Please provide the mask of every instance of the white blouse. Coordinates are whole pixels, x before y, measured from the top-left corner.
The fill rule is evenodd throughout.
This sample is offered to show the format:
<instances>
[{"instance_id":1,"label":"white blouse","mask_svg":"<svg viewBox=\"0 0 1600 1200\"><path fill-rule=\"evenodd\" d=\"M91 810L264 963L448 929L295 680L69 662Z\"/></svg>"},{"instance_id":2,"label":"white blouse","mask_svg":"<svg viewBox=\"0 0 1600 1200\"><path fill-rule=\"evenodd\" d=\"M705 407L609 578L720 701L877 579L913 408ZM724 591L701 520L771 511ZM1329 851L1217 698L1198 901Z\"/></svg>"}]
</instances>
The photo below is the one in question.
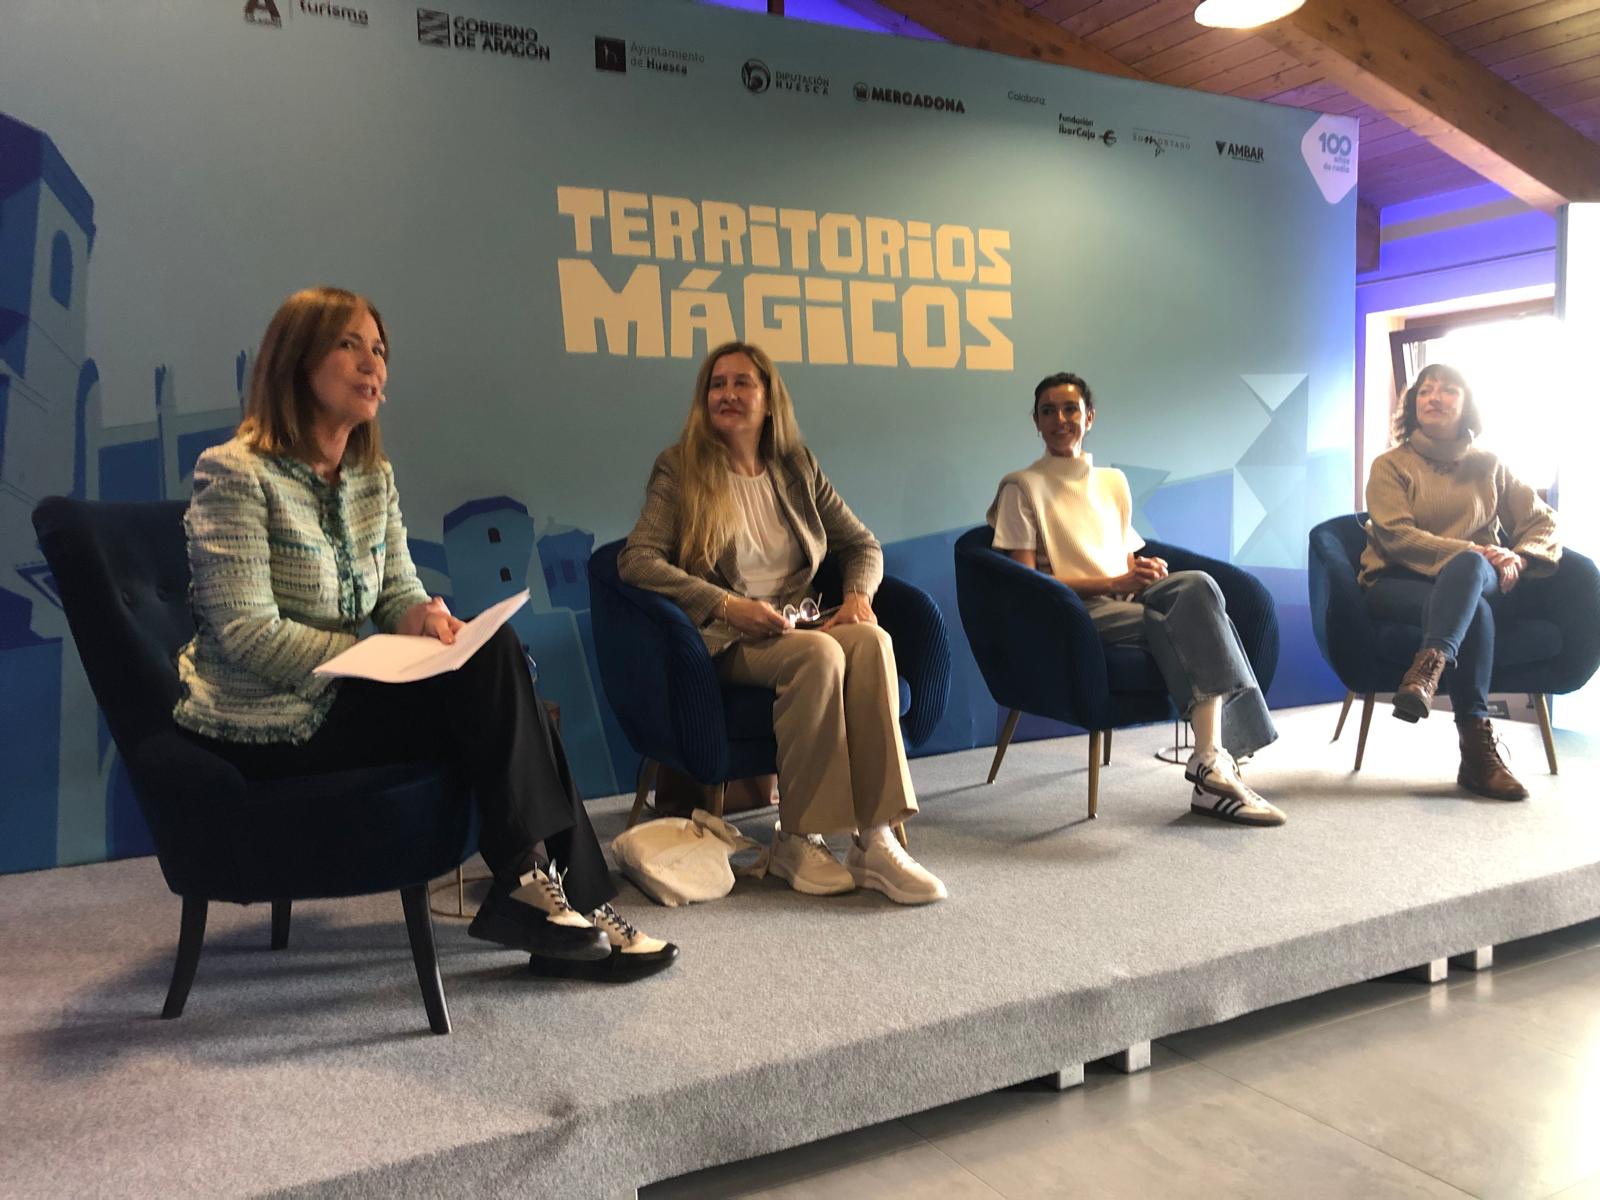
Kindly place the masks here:
<instances>
[{"instance_id":1,"label":"white blouse","mask_svg":"<svg viewBox=\"0 0 1600 1200\"><path fill-rule=\"evenodd\" d=\"M750 598L768 600L778 595L781 584L803 565L802 550L779 506L770 474L764 471L760 476L750 477L731 472L733 497L740 516L740 526L735 535L735 558L738 571L745 581Z\"/></svg>"}]
</instances>

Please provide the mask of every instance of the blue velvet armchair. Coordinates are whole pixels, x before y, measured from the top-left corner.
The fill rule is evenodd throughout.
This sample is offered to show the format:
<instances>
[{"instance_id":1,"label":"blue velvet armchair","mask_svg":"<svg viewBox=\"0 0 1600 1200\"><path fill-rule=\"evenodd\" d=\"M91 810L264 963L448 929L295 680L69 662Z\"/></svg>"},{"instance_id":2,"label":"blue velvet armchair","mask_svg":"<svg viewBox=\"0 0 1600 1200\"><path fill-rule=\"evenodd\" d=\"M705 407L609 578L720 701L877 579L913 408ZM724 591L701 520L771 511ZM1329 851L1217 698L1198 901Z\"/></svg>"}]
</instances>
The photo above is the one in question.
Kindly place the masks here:
<instances>
[{"instance_id":1,"label":"blue velvet armchair","mask_svg":"<svg viewBox=\"0 0 1600 1200\"><path fill-rule=\"evenodd\" d=\"M1571 692L1584 685L1600 665L1600 572L1588 557L1567 548L1554 575L1522 578L1512 595L1515 605L1497 622L1491 691L1529 694L1533 698L1551 774L1558 770L1546 696ZM1339 738L1355 695L1364 697L1354 767L1360 771L1376 694L1394 692L1421 644L1422 630L1417 626L1372 620L1358 578L1367 516L1364 512L1332 518L1314 527L1309 534L1308 582L1313 630L1320 652L1348 690L1333 737Z\"/></svg>"},{"instance_id":2,"label":"blue velvet armchair","mask_svg":"<svg viewBox=\"0 0 1600 1200\"><path fill-rule=\"evenodd\" d=\"M468 789L428 765L389 767L261 782L247 779L232 765L179 734L171 716L179 691L175 654L193 635L183 503L93 503L54 497L40 502L32 518L87 676L131 779L169 889L183 899L178 951L162 1017L181 1017L198 965L210 901L270 904L272 949L287 946L292 901L399 891L429 1026L438 1035L450 1032L428 905L427 881L451 871L477 849L477 823Z\"/></svg>"},{"instance_id":3,"label":"blue velvet armchair","mask_svg":"<svg viewBox=\"0 0 1600 1200\"><path fill-rule=\"evenodd\" d=\"M665 596L622 583L616 563L624 543L620 540L596 548L589 561L592 623L604 692L631 745L643 758L630 825L640 818L659 763L666 764L709 786L775 771L777 749L772 724L773 690L721 683L698 631L680 607ZM908 749L930 737L948 702L951 674L950 646L941 615L930 596L914 586L887 575L872 603L880 623L892 638L903 685L901 728ZM825 604L837 604L843 596L837 564L829 557L816 576Z\"/></svg>"},{"instance_id":4,"label":"blue velvet armchair","mask_svg":"<svg viewBox=\"0 0 1600 1200\"><path fill-rule=\"evenodd\" d=\"M1097 635L1082 600L1070 588L992 548L993 529L984 524L961 535L954 548L957 595L963 627L983 677L998 706L1009 709L987 780L993 782L1023 711L1082 727L1090 732L1088 816L1097 816L1099 768L1110 760L1110 733L1116 728L1174 718L1177 714L1155 660L1140 647L1105 646ZM1165 559L1171 570L1204 570L1217 582L1263 693L1270 686L1279 656L1279 635L1275 607L1265 587L1244 569L1171 545L1149 541L1145 553Z\"/></svg>"}]
</instances>

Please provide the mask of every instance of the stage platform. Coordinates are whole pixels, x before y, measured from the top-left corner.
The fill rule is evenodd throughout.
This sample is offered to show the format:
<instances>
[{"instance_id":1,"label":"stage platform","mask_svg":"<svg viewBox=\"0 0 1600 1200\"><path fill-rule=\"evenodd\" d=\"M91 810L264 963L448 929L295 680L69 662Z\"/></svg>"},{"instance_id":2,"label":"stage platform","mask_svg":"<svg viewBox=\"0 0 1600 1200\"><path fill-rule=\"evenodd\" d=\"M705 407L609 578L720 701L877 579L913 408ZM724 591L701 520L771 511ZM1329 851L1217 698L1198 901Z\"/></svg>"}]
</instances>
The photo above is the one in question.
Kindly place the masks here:
<instances>
[{"instance_id":1,"label":"stage platform","mask_svg":"<svg viewBox=\"0 0 1600 1200\"><path fill-rule=\"evenodd\" d=\"M1523 805L1477 800L1454 789L1455 734L1446 714L1412 728L1376 715L1363 772L1352 776L1353 729L1329 746L1337 706L1278 713L1282 736L1247 772L1291 816L1288 826L1255 832L1189 815L1182 772L1153 758L1171 726L1119 732L1101 780L1100 820L1085 821L1086 737L1012 746L996 784L984 787L991 749L912 762L925 811L910 827L913 851L948 882L951 900L925 909L903 909L872 893L811 900L775 880L741 882L728 900L686 909L658 910L625 888L623 907L684 949L675 969L637 985L605 986L535 980L519 957L469 941L462 922L436 920L453 1035L428 1035L396 896L296 905L290 949L269 952L267 909L216 906L185 1017L157 1020L175 949L179 906L148 859L0 878L0 1112L0 1175L9 1194L390 1196L462 1194L620 1197L651 1181L815 1139L1056 1072L1133 1048L1178 1030L1600 916L1600 750L1583 738L1559 734L1562 774L1547 775L1536 726L1502 724L1516 771L1533 793ZM625 799L592 804L603 837L621 828Z\"/></svg>"}]
</instances>

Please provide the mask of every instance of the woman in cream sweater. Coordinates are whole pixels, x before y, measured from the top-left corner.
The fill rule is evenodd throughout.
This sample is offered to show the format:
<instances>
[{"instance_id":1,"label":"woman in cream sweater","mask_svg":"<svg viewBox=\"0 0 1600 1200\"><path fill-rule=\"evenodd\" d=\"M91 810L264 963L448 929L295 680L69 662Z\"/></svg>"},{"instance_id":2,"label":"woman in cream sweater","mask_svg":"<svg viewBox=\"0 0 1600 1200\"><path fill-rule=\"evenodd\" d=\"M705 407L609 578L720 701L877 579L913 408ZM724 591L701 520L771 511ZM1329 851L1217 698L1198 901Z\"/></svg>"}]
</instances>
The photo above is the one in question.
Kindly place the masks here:
<instances>
[{"instance_id":1,"label":"woman in cream sweater","mask_svg":"<svg viewBox=\"0 0 1600 1200\"><path fill-rule=\"evenodd\" d=\"M1405 396L1395 426L1397 445L1374 460L1366 491L1369 516L1361 576L1371 614L1377 619L1423 626L1423 641L1394 698L1394 716L1411 723L1426 717L1446 665L1455 664L1448 692L1455 713L1461 757L1458 784L1469 791L1495 799L1521 800L1528 794L1499 758L1486 701L1493 661L1496 614L1508 605L1520 577L1553 573L1561 555L1553 511L1493 454L1473 443L1483 424L1469 387L1459 370L1437 363L1424 368Z\"/></svg>"},{"instance_id":2,"label":"woman in cream sweater","mask_svg":"<svg viewBox=\"0 0 1600 1200\"><path fill-rule=\"evenodd\" d=\"M1096 468L1082 444L1094 421L1094 398L1088 383L1073 373L1059 373L1042 380L1034 391L1033 420L1047 453L1031 466L1005 476L987 516L995 532L992 545L1022 564L1053 576L1080 596L1103 643L1145 646L1155 660L1172 697L1194 728L1195 747L1184 771L1192 785L1191 811L1234 823L1257 826L1282 824L1286 816L1242 781L1236 760L1277 739L1274 725L1216 583L1203 571L1169 572L1163 559L1138 554L1145 542L1131 527L1131 501L1126 476L1114 468Z\"/></svg>"}]
</instances>

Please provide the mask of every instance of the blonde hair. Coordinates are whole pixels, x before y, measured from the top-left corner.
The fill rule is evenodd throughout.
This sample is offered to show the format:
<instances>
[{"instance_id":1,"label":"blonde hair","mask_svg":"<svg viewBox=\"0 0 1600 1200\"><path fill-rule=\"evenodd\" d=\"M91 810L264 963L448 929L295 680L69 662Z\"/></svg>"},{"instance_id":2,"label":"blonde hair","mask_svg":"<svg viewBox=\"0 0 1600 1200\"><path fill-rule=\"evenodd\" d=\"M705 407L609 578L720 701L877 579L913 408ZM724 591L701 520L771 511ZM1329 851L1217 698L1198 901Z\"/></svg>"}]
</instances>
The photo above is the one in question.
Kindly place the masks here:
<instances>
[{"instance_id":1,"label":"blonde hair","mask_svg":"<svg viewBox=\"0 0 1600 1200\"><path fill-rule=\"evenodd\" d=\"M679 517L678 565L693 573L703 573L713 566L734 535L737 519L732 493L728 450L710 425L707 401L712 373L718 360L734 353L747 355L757 368L767 396L767 414L759 444L759 455L765 464L790 457L803 449L790 395L773 361L760 347L746 342L729 342L712 349L700 366L691 407L677 446L679 454L681 507Z\"/></svg>"},{"instance_id":2,"label":"blonde hair","mask_svg":"<svg viewBox=\"0 0 1600 1200\"><path fill-rule=\"evenodd\" d=\"M268 324L251 375L244 417L236 434L258 452L305 458L317 405L309 377L334 348L354 317L363 310L372 316L386 351L390 343L382 317L367 298L342 288L314 287L300 290L283 302ZM349 435L343 460L366 468L385 462L376 418L357 426Z\"/></svg>"}]
</instances>

